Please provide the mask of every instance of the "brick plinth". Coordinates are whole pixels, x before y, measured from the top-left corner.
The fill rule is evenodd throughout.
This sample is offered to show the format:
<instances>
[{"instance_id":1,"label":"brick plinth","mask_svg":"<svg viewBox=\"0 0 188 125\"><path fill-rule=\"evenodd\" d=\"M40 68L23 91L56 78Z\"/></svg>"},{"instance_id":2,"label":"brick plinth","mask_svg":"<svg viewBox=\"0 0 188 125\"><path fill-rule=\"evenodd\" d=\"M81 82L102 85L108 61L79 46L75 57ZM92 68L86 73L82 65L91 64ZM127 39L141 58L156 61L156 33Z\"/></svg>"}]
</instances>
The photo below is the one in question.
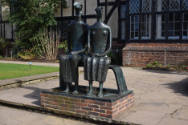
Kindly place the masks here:
<instances>
[{"instance_id":1,"label":"brick plinth","mask_svg":"<svg viewBox=\"0 0 188 125\"><path fill-rule=\"evenodd\" d=\"M60 113L74 116L79 117L83 117L96 120L107 121L111 121L113 117L120 113L120 112L124 111L133 105L134 101L134 96L132 92L133 91L128 91L128 93L120 97L115 96L115 98L107 98L103 99L97 98L93 98L76 95L61 93L49 91L44 91L43 93L42 91L40 95L41 99L41 106L45 108L46 109L55 110L53 111L62 112Z\"/></svg>"},{"instance_id":2,"label":"brick plinth","mask_svg":"<svg viewBox=\"0 0 188 125\"><path fill-rule=\"evenodd\" d=\"M131 66L144 66L149 63L151 63L155 61L157 61L162 64L181 65L188 65L188 44L179 44L155 43L132 43L126 45L122 52L123 58L123 65L126 66L126 65Z\"/></svg>"}]
</instances>

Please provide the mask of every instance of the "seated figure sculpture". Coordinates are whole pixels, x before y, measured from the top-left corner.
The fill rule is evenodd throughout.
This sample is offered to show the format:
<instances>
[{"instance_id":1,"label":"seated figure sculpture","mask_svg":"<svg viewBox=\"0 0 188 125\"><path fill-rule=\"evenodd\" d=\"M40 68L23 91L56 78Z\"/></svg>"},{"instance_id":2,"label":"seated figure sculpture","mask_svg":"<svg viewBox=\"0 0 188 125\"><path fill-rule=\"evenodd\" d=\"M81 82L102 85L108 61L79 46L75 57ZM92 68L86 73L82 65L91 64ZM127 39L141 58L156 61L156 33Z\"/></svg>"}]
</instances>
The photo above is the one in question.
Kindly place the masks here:
<instances>
[{"instance_id":1,"label":"seated figure sculpture","mask_svg":"<svg viewBox=\"0 0 188 125\"><path fill-rule=\"evenodd\" d=\"M86 49L85 50L87 43L87 31L88 27L87 24L84 23L81 18L82 12L82 4L78 3L80 2L75 2L74 5L75 10L76 14L76 19L69 25L67 30L66 30L68 34L68 54L66 55L61 55L60 58L60 87L65 87L66 88L64 92L68 93L69 91L70 93L70 87L72 84L73 81L75 84L74 91L73 93L77 94L78 92L78 80L79 76L78 71L78 65L82 59L84 53Z\"/></svg>"},{"instance_id":2,"label":"seated figure sculpture","mask_svg":"<svg viewBox=\"0 0 188 125\"><path fill-rule=\"evenodd\" d=\"M97 22L89 28L88 33L88 57L87 55L84 59L84 79L88 81L89 81L89 91L87 95L88 96L93 96L93 81L95 81L99 82L99 90L98 97L103 97L103 83L105 82L107 74L108 69L111 61L109 57L107 55L110 51L111 50L112 42L111 30L109 26L105 25L102 21L102 8L98 7L95 10L97 14Z\"/></svg>"}]
</instances>

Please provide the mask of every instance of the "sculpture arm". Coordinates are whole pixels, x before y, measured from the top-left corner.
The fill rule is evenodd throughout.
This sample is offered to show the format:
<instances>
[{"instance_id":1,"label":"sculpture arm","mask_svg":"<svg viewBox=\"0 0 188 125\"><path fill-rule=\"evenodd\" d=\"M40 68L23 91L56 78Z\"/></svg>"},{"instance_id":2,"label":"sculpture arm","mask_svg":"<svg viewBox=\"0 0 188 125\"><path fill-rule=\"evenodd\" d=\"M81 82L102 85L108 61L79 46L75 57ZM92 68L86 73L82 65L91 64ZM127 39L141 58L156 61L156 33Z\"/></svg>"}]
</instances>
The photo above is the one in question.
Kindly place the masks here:
<instances>
[{"instance_id":1,"label":"sculpture arm","mask_svg":"<svg viewBox=\"0 0 188 125\"><path fill-rule=\"evenodd\" d=\"M84 49L77 51L72 51L71 54L76 55L77 55L84 52L86 49L84 47Z\"/></svg>"},{"instance_id":2,"label":"sculpture arm","mask_svg":"<svg viewBox=\"0 0 188 125\"><path fill-rule=\"evenodd\" d=\"M68 48L68 53L72 52L71 51L71 45L72 47L70 37L70 33L68 33L68 42L67 40Z\"/></svg>"},{"instance_id":3,"label":"sculpture arm","mask_svg":"<svg viewBox=\"0 0 188 125\"><path fill-rule=\"evenodd\" d=\"M85 36L84 39L84 48L80 50L76 51L73 51L70 53L74 55L82 53L88 50L86 49L91 46L86 44L89 44L90 40L90 36L89 38L90 34L89 32L91 31L89 31L85 33L84 36ZM88 41L89 41L89 42L88 43Z\"/></svg>"},{"instance_id":4,"label":"sculpture arm","mask_svg":"<svg viewBox=\"0 0 188 125\"><path fill-rule=\"evenodd\" d=\"M90 55L91 51L91 47L90 34L91 32L89 28L87 38L87 44L88 52Z\"/></svg>"},{"instance_id":5,"label":"sculpture arm","mask_svg":"<svg viewBox=\"0 0 188 125\"><path fill-rule=\"evenodd\" d=\"M106 51L105 52L100 54L101 53L97 53L93 55L98 56L100 57L101 56L105 56L111 51L112 45L112 33L110 28L108 28L108 33L109 31L108 38L108 44L107 42L108 47Z\"/></svg>"}]
</instances>

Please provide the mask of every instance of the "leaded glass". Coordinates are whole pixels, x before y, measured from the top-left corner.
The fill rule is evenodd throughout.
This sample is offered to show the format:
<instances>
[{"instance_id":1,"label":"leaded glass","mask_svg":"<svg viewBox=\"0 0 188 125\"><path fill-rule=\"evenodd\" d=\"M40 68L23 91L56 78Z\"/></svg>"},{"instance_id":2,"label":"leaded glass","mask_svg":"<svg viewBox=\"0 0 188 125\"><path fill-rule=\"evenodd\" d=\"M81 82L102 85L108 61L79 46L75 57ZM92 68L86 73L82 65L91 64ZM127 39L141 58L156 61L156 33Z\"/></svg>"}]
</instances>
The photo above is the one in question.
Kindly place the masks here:
<instances>
[{"instance_id":1,"label":"leaded glass","mask_svg":"<svg viewBox=\"0 0 188 125\"><path fill-rule=\"evenodd\" d=\"M145 15L141 16L141 24L140 22L141 28L141 38L144 39L149 39L150 38L151 28L151 16L149 15Z\"/></svg>"},{"instance_id":2,"label":"leaded glass","mask_svg":"<svg viewBox=\"0 0 188 125\"><path fill-rule=\"evenodd\" d=\"M172 11L176 10L180 10L180 0L169 0L169 10L173 10Z\"/></svg>"},{"instance_id":3,"label":"leaded glass","mask_svg":"<svg viewBox=\"0 0 188 125\"><path fill-rule=\"evenodd\" d=\"M129 5L129 10L130 14L137 13L139 13L140 1L141 0L130 0Z\"/></svg>"},{"instance_id":4,"label":"leaded glass","mask_svg":"<svg viewBox=\"0 0 188 125\"><path fill-rule=\"evenodd\" d=\"M131 23L130 28L130 38L133 39L138 39L139 37L139 16L137 15L135 16L131 16L130 19L130 25Z\"/></svg>"},{"instance_id":5,"label":"leaded glass","mask_svg":"<svg viewBox=\"0 0 188 125\"><path fill-rule=\"evenodd\" d=\"M188 0L182 0L182 9L184 10L188 10Z\"/></svg>"},{"instance_id":6,"label":"leaded glass","mask_svg":"<svg viewBox=\"0 0 188 125\"><path fill-rule=\"evenodd\" d=\"M168 36L169 34L168 38L171 39L179 39L180 34L181 30L181 27L180 14L175 13L171 13L169 14L168 25Z\"/></svg>"},{"instance_id":7,"label":"leaded glass","mask_svg":"<svg viewBox=\"0 0 188 125\"><path fill-rule=\"evenodd\" d=\"M167 11L168 9L168 0L162 0L162 11ZM158 6L160 6L159 4Z\"/></svg>"},{"instance_id":8,"label":"leaded glass","mask_svg":"<svg viewBox=\"0 0 188 125\"><path fill-rule=\"evenodd\" d=\"M151 12L152 0L142 0L142 12Z\"/></svg>"},{"instance_id":9,"label":"leaded glass","mask_svg":"<svg viewBox=\"0 0 188 125\"><path fill-rule=\"evenodd\" d=\"M182 38L184 39L188 39L188 13L184 13L183 16L183 22L182 20L183 24L182 33L183 34Z\"/></svg>"}]
</instances>

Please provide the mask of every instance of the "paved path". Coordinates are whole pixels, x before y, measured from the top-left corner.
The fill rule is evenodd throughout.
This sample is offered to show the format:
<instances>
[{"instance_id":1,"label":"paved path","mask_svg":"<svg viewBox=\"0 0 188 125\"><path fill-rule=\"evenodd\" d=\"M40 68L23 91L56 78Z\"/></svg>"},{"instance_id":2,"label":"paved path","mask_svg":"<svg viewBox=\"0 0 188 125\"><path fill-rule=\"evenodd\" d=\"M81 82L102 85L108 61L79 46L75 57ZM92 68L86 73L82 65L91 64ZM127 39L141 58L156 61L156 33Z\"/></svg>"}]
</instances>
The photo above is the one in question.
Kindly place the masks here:
<instances>
[{"instance_id":1,"label":"paved path","mask_svg":"<svg viewBox=\"0 0 188 125\"><path fill-rule=\"evenodd\" d=\"M136 68L123 68L124 73L126 77L127 84L129 89L134 91L136 99L135 105L127 111L122 113L114 119L115 120L147 125L188 125L188 73L182 73L170 72L172 73L164 72L157 72L141 70ZM59 86L59 79L54 79L56 80L51 80L46 82L42 82L35 84L26 85L19 88L14 88L0 91L0 98L5 100L18 102L32 105L39 106L39 94L42 89L46 89L53 88ZM115 78L110 70L108 75L107 80L104 86L107 88L116 88ZM88 85L88 83L83 80L83 72L80 76L80 83L84 85ZM98 86L98 83L95 83L95 86Z\"/></svg>"},{"instance_id":2,"label":"paved path","mask_svg":"<svg viewBox=\"0 0 188 125\"><path fill-rule=\"evenodd\" d=\"M46 115L32 112L30 112L22 110L15 109L2 106L0 106L0 125L93 125L95 124L88 123L84 121L80 121L67 118L63 118L50 115Z\"/></svg>"}]
</instances>

